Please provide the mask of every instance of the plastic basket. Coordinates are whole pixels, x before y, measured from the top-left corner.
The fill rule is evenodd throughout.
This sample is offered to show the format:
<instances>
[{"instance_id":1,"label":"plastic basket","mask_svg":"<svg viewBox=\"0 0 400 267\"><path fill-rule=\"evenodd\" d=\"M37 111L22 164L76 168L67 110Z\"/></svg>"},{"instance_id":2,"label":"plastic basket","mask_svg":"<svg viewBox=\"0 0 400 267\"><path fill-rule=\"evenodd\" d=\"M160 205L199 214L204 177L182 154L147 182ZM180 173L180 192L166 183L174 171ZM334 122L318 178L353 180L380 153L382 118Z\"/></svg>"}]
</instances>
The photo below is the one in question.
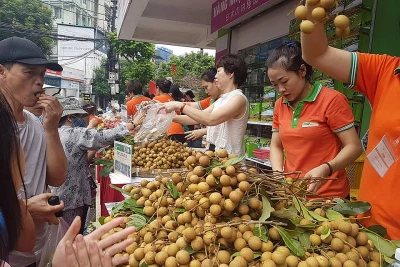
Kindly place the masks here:
<instances>
[{"instance_id":1,"label":"plastic basket","mask_svg":"<svg viewBox=\"0 0 400 267\"><path fill-rule=\"evenodd\" d=\"M365 157L365 153L364 153L350 165L346 168L346 172L349 180L351 189L359 189L362 173Z\"/></svg>"}]
</instances>

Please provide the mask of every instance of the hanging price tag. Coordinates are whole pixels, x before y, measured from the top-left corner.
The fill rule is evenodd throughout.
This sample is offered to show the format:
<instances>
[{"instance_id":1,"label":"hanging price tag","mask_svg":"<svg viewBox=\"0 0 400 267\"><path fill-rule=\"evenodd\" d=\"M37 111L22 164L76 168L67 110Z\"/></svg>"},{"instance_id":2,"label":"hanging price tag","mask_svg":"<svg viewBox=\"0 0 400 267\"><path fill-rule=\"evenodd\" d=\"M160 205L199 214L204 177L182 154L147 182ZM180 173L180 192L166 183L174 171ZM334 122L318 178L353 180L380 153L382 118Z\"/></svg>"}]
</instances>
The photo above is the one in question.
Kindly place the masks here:
<instances>
[{"instance_id":1,"label":"hanging price tag","mask_svg":"<svg viewBox=\"0 0 400 267\"><path fill-rule=\"evenodd\" d=\"M366 156L372 166L379 175L383 178L386 173L395 162L399 159L400 155L400 151L399 147L400 137L395 140L387 133L383 137L373 150Z\"/></svg>"}]
</instances>

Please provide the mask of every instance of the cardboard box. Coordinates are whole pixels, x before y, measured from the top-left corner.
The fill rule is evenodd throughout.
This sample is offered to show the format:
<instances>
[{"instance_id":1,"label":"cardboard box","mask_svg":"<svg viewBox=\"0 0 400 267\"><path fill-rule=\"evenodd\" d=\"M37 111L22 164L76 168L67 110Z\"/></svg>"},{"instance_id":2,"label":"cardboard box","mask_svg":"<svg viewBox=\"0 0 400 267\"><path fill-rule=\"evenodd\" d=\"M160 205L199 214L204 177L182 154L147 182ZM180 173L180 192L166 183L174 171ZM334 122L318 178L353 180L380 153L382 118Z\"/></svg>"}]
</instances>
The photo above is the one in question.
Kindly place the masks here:
<instances>
[{"instance_id":1,"label":"cardboard box","mask_svg":"<svg viewBox=\"0 0 400 267\"><path fill-rule=\"evenodd\" d=\"M264 122L272 122L273 118L274 102L265 102L263 103L262 103L260 119Z\"/></svg>"},{"instance_id":2,"label":"cardboard box","mask_svg":"<svg viewBox=\"0 0 400 267\"><path fill-rule=\"evenodd\" d=\"M259 138L259 143L260 147L269 147L271 142L271 139L269 138Z\"/></svg>"},{"instance_id":3,"label":"cardboard box","mask_svg":"<svg viewBox=\"0 0 400 267\"><path fill-rule=\"evenodd\" d=\"M263 96L264 102L275 102L275 91L272 86L264 86L264 94Z\"/></svg>"}]
</instances>

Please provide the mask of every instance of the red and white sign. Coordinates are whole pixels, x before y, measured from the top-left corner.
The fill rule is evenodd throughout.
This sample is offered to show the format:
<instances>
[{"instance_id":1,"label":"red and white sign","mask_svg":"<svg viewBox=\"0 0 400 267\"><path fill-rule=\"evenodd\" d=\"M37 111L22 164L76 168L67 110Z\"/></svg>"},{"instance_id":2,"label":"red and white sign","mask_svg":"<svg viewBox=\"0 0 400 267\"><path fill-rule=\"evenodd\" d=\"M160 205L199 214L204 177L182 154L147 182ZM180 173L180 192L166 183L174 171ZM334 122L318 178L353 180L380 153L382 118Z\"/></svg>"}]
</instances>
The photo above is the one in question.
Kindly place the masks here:
<instances>
[{"instance_id":1,"label":"red and white sign","mask_svg":"<svg viewBox=\"0 0 400 267\"><path fill-rule=\"evenodd\" d=\"M270 0L216 0L212 6L211 31L213 33L218 30L222 28L228 24L243 16L253 10L268 2Z\"/></svg>"},{"instance_id":2,"label":"red and white sign","mask_svg":"<svg viewBox=\"0 0 400 267\"><path fill-rule=\"evenodd\" d=\"M46 69L46 74L54 75L59 76L63 75L62 74L62 72L60 71L56 71L48 69Z\"/></svg>"}]
</instances>

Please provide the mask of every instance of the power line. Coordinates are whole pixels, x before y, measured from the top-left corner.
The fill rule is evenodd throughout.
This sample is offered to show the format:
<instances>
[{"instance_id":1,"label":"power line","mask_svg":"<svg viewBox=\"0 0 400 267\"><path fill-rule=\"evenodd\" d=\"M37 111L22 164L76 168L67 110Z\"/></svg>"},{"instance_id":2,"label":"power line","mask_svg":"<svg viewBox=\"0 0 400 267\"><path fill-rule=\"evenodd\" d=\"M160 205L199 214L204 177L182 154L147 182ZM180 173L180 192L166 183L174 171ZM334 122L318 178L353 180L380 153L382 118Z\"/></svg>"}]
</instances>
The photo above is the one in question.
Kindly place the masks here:
<instances>
[{"instance_id":1,"label":"power line","mask_svg":"<svg viewBox=\"0 0 400 267\"><path fill-rule=\"evenodd\" d=\"M0 21L0 28L2 28L9 31L10 32L15 32L23 34L26 34L27 36L31 36L46 37L55 39L69 41L67 40L82 41L98 41L107 40L107 38L100 39L83 37L70 36L68 35L56 34L40 32L33 30L34 29L23 28L16 26L11 25Z\"/></svg>"}]
</instances>

